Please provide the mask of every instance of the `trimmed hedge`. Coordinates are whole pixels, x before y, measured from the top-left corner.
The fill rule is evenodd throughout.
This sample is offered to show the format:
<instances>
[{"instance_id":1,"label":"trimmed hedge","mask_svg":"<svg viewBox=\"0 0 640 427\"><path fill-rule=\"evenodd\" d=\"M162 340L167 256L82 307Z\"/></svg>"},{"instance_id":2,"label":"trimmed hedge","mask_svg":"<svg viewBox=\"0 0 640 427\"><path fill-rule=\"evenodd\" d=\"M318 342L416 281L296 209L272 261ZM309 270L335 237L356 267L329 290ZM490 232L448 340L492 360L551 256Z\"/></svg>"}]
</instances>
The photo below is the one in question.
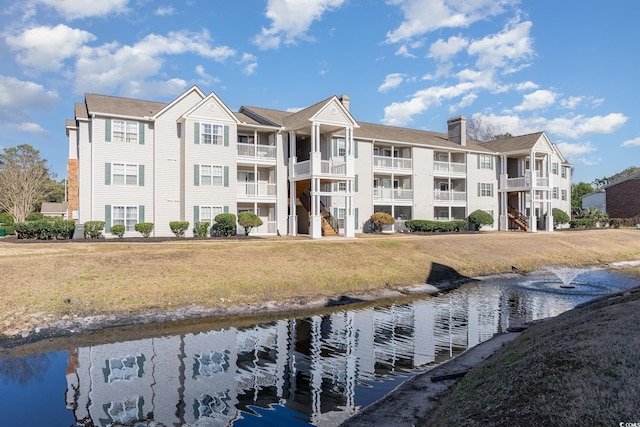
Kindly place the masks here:
<instances>
[{"instance_id":1,"label":"trimmed hedge","mask_svg":"<svg viewBox=\"0 0 640 427\"><path fill-rule=\"evenodd\" d=\"M189 222L187 221L171 221L169 224L171 230L175 235L177 237L183 237L185 233L185 232L189 227Z\"/></svg>"},{"instance_id":2,"label":"trimmed hedge","mask_svg":"<svg viewBox=\"0 0 640 427\"><path fill-rule=\"evenodd\" d=\"M493 216L487 212L479 209L472 212L468 217L469 223L473 226L475 231L479 231L483 225L492 225L494 221Z\"/></svg>"},{"instance_id":3,"label":"trimmed hedge","mask_svg":"<svg viewBox=\"0 0 640 427\"><path fill-rule=\"evenodd\" d=\"M143 222L141 223L136 223L134 226L135 231L136 231L142 234L144 238L148 238L152 231L153 231L154 225L153 223L149 222Z\"/></svg>"},{"instance_id":4,"label":"trimmed hedge","mask_svg":"<svg viewBox=\"0 0 640 427\"><path fill-rule=\"evenodd\" d=\"M244 228L245 236L248 236L251 231L254 227L258 227L264 224L260 217L252 212L245 211L238 214L238 224Z\"/></svg>"},{"instance_id":5,"label":"trimmed hedge","mask_svg":"<svg viewBox=\"0 0 640 427\"><path fill-rule=\"evenodd\" d=\"M60 240L65 239L72 239L75 227L75 223L72 219L66 221L59 218L48 218L34 221L29 221L22 223L16 223L13 227L19 239L30 239L47 240L56 239Z\"/></svg>"},{"instance_id":6,"label":"trimmed hedge","mask_svg":"<svg viewBox=\"0 0 640 427\"><path fill-rule=\"evenodd\" d=\"M117 224L112 226L110 230L111 234L112 234L120 238L123 238L126 229L125 225L121 224Z\"/></svg>"},{"instance_id":7,"label":"trimmed hedge","mask_svg":"<svg viewBox=\"0 0 640 427\"><path fill-rule=\"evenodd\" d=\"M467 223L465 220L449 221L416 220L408 220L404 222L407 229L412 232L458 232L467 228Z\"/></svg>"},{"instance_id":8,"label":"trimmed hedge","mask_svg":"<svg viewBox=\"0 0 640 427\"><path fill-rule=\"evenodd\" d=\"M88 221L84 223L84 232L85 236L87 236L92 239L96 239L100 237L105 227L105 221Z\"/></svg>"},{"instance_id":9,"label":"trimmed hedge","mask_svg":"<svg viewBox=\"0 0 640 427\"><path fill-rule=\"evenodd\" d=\"M390 214L383 212L376 212L370 216L370 220L372 227L374 233L381 233L385 226L386 226L395 224L395 220Z\"/></svg>"},{"instance_id":10,"label":"trimmed hedge","mask_svg":"<svg viewBox=\"0 0 640 427\"><path fill-rule=\"evenodd\" d=\"M216 223L217 227L217 232L226 237L226 236L235 235L236 231L236 215L231 213L223 213L217 215L214 219Z\"/></svg>"},{"instance_id":11,"label":"trimmed hedge","mask_svg":"<svg viewBox=\"0 0 640 427\"><path fill-rule=\"evenodd\" d=\"M207 236L209 229L209 222L196 222L195 224L195 228L194 233L195 237L207 237Z\"/></svg>"}]
</instances>

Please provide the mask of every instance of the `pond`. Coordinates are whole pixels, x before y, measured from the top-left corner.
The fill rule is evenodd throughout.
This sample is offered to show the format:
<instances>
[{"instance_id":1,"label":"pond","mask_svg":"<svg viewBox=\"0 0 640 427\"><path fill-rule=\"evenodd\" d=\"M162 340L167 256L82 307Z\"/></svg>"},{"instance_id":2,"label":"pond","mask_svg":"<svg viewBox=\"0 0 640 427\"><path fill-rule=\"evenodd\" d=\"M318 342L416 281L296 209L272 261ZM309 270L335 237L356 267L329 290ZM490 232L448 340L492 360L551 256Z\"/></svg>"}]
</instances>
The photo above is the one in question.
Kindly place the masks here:
<instances>
[{"instance_id":1,"label":"pond","mask_svg":"<svg viewBox=\"0 0 640 427\"><path fill-rule=\"evenodd\" d=\"M408 378L431 368L511 327L533 320L557 315L595 297L640 285L640 278L608 270L542 270L525 276L490 278L466 284L453 291L365 306L344 306L301 317L291 317L248 326L234 326L174 335L114 342L112 336L102 344L93 337L91 343L60 351L0 359L0 408L3 425L96 426L177 426L320 425L338 425L352 414L378 400Z\"/></svg>"}]
</instances>

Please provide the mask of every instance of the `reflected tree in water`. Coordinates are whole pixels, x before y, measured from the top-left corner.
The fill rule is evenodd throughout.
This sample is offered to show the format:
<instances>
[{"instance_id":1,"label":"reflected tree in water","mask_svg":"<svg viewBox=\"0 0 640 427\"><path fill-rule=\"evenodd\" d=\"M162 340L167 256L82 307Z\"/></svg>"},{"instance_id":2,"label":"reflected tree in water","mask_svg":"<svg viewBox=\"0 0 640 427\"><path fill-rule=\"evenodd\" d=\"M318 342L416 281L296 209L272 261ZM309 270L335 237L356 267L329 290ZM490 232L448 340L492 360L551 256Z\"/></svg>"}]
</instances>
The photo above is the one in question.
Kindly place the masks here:
<instances>
[{"instance_id":1,"label":"reflected tree in water","mask_svg":"<svg viewBox=\"0 0 640 427\"><path fill-rule=\"evenodd\" d=\"M39 383L43 381L48 370L52 362L46 354L32 355L22 357L15 357L0 359L0 375L4 383L15 382L23 385L33 381Z\"/></svg>"}]
</instances>

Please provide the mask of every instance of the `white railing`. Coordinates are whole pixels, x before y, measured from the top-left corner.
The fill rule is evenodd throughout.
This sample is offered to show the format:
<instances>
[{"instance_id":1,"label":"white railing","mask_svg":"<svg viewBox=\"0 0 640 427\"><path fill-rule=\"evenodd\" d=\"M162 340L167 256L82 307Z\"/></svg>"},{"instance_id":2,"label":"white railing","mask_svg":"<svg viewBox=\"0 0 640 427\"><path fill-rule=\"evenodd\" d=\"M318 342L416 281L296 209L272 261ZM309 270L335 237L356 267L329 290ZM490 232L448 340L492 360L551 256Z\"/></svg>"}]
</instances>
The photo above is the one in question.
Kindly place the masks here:
<instances>
[{"instance_id":1,"label":"white railing","mask_svg":"<svg viewBox=\"0 0 640 427\"><path fill-rule=\"evenodd\" d=\"M276 183L247 182L237 183L237 197L276 197Z\"/></svg>"},{"instance_id":2,"label":"white railing","mask_svg":"<svg viewBox=\"0 0 640 427\"><path fill-rule=\"evenodd\" d=\"M434 161L434 172L446 173L459 174L466 174L466 163L456 163L448 162Z\"/></svg>"},{"instance_id":3,"label":"white railing","mask_svg":"<svg viewBox=\"0 0 640 427\"><path fill-rule=\"evenodd\" d=\"M410 158L391 157L385 156L374 156L374 167L378 169L393 169L395 170L399 169L410 170L412 169L412 159Z\"/></svg>"},{"instance_id":4,"label":"white railing","mask_svg":"<svg viewBox=\"0 0 640 427\"><path fill-rule=\"evenodd\" d=\"M311 166L311 160L301 162L297 163L294 164L294 174L295 176L306 175L310 174Z\"/></svg>"},{"instance_id":5,"label":"white railing","mask_svg":"<svg viewBox=\"0 0 640 427\"><path fill-rule=\"evenodd\" d=\"M466 201L466 192L460 191L444 191L436 190L434 193L434 201Z\"/></svg>"},{"instance_id":6,"label":"white railing","mask_svg":"<svg viewBox=\"0 0 640 427\"><path fill-rule=\"evenodd\" d=\"M382 200L409 201L413 199L413 193L412 189L400 189L378 188L374 188L374 200L378 201Z\"/></svg>"},{"instance_id":7,"label":"white railing","mask_svg":"<svg viewBox=\"0 0 640 427\"><path fill-rule=\"evenodd\" d=\"M342 175L346 175L346 163L342 162L326 161L321 161L321 174Z\"/></svg>"},{"instance_id":8,"label":"white railing","mask_svg":"<svg viewBox=\"0 0 640 427\"><path fill-rule=\"evenodd\" d=\"M271 146L255 144L238 143L237 146L238 155L245 157L254 157L262 159L276 159L276 146Z\"/></svg>"},{"instance_id":9,"label":"white railing","mask_svg":"<svg viewBox=\"0 0 640 427\"><path fill-rule=\"evenodd\" d=\"M531 188L531 173L527 171L526 175L521 177L501 179L501 184L504 184L502 188ZM546 177L535 177L535 187L549 187L549 179Z\"/></svg>"}]
</instances>

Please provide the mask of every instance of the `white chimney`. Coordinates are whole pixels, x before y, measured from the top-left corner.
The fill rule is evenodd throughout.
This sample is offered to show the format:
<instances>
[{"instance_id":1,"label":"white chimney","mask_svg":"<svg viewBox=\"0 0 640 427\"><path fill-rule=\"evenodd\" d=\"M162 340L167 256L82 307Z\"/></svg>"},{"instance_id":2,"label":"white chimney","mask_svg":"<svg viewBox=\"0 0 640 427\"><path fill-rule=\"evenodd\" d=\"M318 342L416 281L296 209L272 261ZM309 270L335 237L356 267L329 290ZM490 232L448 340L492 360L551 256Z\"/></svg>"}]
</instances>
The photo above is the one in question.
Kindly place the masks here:
<instances>
[{"instance_id":1,"label":"white chimney","mask_svg":"<svg viewBox=\"0 0 640 427\"><path fill-rule=\"evenodd\" d=\"M466 146L466 133L467 129L466 124L466 117L462 116L459 116L448 119L447 123L448 127L448 140L454 143L458 144L462 146Z\"/></svg>"},{"instance_id":2,"label":"white chimney","mask_svg":"<svg viewBox=\"0 0 640 427\"><path fill-rule=\"evenodd\" d=\"M346 109L348 111L349 111L350 105L350 98L348 95L344 94L338 98L343 105Z\"/></svg>"}]
</instances>

